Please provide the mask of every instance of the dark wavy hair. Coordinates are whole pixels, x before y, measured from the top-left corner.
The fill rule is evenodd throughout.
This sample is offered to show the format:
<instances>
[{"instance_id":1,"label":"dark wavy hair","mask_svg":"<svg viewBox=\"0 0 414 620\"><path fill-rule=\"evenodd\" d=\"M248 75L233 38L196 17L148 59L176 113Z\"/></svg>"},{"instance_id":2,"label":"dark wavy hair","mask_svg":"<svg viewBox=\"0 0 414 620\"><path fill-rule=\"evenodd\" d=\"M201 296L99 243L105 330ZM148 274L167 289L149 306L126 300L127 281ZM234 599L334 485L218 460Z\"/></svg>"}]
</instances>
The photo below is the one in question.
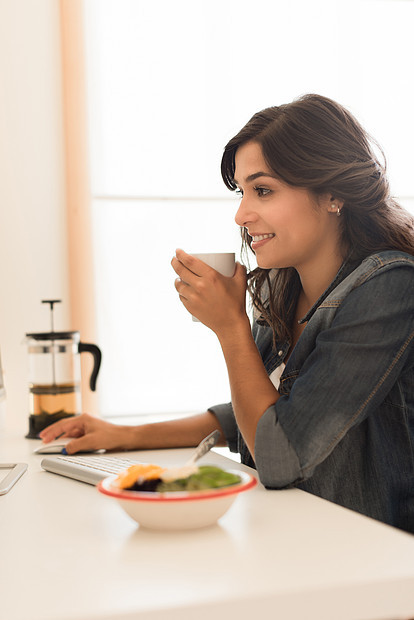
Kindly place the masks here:
<instances>
[{"instance_id":1,"label":"dark wavy hair","mask_svg":"<svg viewBox=\"0 0 414 620\"><path fill-rule=\"evenodd\" d=\"M280 180L294 187L305 188L316 197L329 193L344 202L340 220L340 236L343 254L353 261L359 261L376 252L395 249L414 255L414 218L390 196L385 158L379 146L364 130L352 114L339 104L328 98L314 94L307 94L288 104L271 107L257 113L225 147L221 164L222 177L229 190L237 190L234 179L236 151L239 147L250 141L258 143L268 166ZM296 270L292 268L266 269L256 268L248 274L248 285L253 305L259 312L262 320L272 328L275 339L290 339L294 312L301 285ZM250 248L251 239L246 230L242 228L243 250ZM376 156L375 149L380 152L383 163Z\"/></svg>"}]
</instances>

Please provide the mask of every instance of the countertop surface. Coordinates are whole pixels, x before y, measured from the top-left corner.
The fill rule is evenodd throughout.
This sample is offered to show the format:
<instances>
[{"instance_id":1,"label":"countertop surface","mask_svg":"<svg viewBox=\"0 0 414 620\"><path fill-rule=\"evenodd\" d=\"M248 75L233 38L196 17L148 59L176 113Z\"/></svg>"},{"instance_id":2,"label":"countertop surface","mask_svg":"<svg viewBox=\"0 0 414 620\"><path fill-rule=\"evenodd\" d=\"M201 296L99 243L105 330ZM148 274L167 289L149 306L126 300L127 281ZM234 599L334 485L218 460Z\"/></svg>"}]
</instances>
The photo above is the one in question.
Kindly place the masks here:
<instances>
[{"instance_id":1,"label":"countertop surface","mask_svg":"<svg viewBox=\"0 0 414 620\"><path fill-rule=\"evenodd\" d=\"M385 620L414 617L414 537L299 490L268 491L259 483L256 488L239 496L217 525L202 529L179 532L160 532L142 528L129 518L114 499L102 495L92 486L43 471L40 464L43 456L32 454L39 441L25 439L20 433L3 431L0 440L0 462L27 462L28 470L7 495L0 496L0 616L2 620L119 620L137 618L181 620L236 617L240 620L254 617L311 620ZM166 465L185 462L192 449L121 453L130 458ZM201 462L253 471L213 451L204 457Z\"/></svg>"}]
</instances>

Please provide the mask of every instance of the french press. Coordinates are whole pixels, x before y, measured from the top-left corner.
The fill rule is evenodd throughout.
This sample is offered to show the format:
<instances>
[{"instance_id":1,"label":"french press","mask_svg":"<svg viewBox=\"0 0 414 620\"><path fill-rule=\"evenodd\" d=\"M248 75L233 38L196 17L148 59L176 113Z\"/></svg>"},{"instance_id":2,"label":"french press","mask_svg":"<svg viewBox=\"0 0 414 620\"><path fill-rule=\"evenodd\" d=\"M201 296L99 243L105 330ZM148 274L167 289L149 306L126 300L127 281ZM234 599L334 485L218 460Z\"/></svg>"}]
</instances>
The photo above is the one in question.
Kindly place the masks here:
<instances>
[{"instance_id":1,"label":"french press","mask_svg":"<svg viewBox=\"0 0 414 620\"><path fill-rule=\"evenodd\" d=\"M54 331L53 307L62 300L42 300L42 303L50 304L51 331L42 333L26 333L26 339L29 357L29 383L30 409L28 438L37 438L40 431L58 420L81 413L81 377L80 354L87 351L93 355L94 363L89 381L90 389L95 392L97 378L101 363L101 352L98 346L81 342L79 331Z\"/></svg>"}]
</instances>

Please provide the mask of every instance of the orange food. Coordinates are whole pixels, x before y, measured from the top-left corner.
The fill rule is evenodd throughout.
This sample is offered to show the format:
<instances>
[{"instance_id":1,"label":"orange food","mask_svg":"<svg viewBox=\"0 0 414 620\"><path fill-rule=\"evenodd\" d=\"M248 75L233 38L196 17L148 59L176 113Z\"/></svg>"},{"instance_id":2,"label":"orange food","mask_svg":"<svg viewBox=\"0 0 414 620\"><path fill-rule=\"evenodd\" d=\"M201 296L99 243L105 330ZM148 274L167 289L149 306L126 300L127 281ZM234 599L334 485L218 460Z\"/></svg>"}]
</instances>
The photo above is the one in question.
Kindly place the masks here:
<instances>
[{"instance_id":1,"label":"orange food","mask_svg":"<svg viewBox=\"0 0 414 620\"><path fill-rule=\"evenodd\" d=\"M164 470L162 467L151 464L138 464L131 466L126 470L118 475L116 481L117 486L122 489L130 488L139 480L151 480L159 478Z\"/></svg>"}]
</instances>

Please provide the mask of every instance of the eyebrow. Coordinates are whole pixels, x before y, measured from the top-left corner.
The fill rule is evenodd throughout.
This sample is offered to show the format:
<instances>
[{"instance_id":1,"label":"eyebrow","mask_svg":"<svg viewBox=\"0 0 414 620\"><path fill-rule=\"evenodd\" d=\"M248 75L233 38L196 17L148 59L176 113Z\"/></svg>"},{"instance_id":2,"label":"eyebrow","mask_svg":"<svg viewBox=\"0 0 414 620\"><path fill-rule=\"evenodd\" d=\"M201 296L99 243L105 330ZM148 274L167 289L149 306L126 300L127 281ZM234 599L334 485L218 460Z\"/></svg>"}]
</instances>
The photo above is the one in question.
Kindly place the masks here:
<instances>
[{"instance_id":1,"label":"eyebrow","mask_svg":"<svg viewBox=\"0 0 414 620\"><path fill-rule=\"evenodd\" d=\"M277 178L273 175L262 171L259 171L248 176L245 180L247 183L252 181L260 177L264 177ZM239 185L238 181L234 178L233 179L237 186L238 185Z\"/></svg>"}]
</instances>

